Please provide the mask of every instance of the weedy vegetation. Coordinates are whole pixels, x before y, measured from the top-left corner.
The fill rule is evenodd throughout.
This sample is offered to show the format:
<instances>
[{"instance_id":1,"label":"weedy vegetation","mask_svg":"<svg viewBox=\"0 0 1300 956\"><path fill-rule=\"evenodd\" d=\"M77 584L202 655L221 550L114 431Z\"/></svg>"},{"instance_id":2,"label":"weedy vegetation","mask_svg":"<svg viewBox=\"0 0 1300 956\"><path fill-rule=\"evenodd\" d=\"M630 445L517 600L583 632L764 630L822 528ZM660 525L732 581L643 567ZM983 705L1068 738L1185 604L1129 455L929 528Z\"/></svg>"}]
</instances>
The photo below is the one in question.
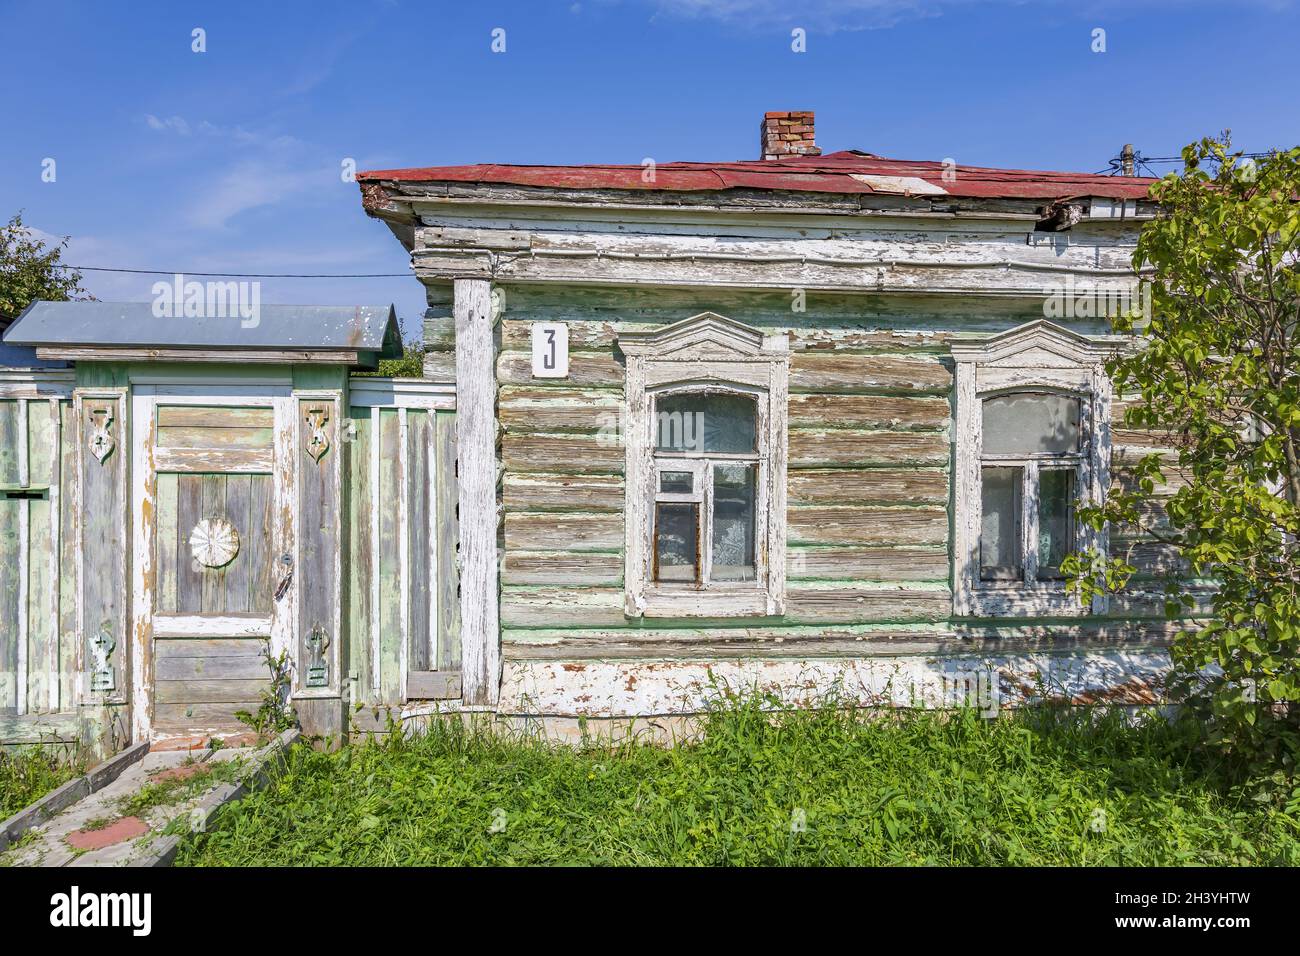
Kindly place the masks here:
<instances>
[{"instance_id":1,"label":"weedy vegetation","mask_svg":"<svg viewBox=\"0 0 1300 956\"><path fill-rule=\"evenodd\" d=\"M448 720L415 737L400 733L326 754L301 746L290 752L287 769L266 788L223 810L210 828L181 849L181 865L1063 865L1300 864L1300 793L1284 803L1253 800L1240 781L1232 780L1194 722L1040 706L986 721L973 712L909 712L883 717L843 709L781 710L770 700L729 698L704 717L699 738L672 746L591 743L577 748L484 732Z\"/></svg>"},{"instance_id":2,"label":"weedy vegetation","mask_svg":"<svg viewBox=\"0 0 1300 956\"><path fill-rule=\"evenodd\" d=\"M6 819L65 783L84 773L86 769L86 757L76 748L64 746L40 748L34 746L13 751L0 750L0 819Z\"/></svg>"}]
</instances>

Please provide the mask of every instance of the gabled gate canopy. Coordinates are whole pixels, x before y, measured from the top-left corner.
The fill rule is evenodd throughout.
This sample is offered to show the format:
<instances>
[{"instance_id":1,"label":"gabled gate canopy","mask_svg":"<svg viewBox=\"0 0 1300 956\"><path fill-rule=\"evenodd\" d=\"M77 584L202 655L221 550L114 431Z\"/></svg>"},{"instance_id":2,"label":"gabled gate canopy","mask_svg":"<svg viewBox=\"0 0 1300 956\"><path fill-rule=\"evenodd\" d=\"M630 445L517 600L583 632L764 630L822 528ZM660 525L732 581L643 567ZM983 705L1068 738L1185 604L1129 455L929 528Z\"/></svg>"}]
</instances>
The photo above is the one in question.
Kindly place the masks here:
<instances>
[{"instance_id":1,"label":"gabled gate canopy","mask_svg":"<svg viewBox=\"0 0 1300 956\"><path fill-rule=\"evenodd\" d=\"M98 361L147 360L223 362L326 363L373 368L380 358L400 358L403 346L393 306L336 306L262 305L241 309L229 302L223 318L187 316L179 302L175 311L152 302L38 301L31 304L2 335L5 345L34 347L39 359Z\"/></svg>"}]
</instances>

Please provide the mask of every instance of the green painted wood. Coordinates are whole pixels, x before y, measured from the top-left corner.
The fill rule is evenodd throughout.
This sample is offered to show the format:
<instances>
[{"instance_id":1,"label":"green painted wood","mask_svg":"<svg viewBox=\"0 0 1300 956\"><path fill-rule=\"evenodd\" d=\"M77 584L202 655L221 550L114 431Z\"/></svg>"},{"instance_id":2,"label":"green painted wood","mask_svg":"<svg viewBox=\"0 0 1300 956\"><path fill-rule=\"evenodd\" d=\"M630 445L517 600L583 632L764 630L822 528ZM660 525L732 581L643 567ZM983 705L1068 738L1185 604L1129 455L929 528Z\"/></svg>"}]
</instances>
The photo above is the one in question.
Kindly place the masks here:
<instances>
[{"instance_id":1,"label":"green painted wood","mask_svg":"<svg viewBox=\"0 0 1300 956\"><path fill-rule=\"evenodd\" d=\"M399 520L400 486L399 453L400 431L397 409L382 409L380 413L380 485L376 499L380 508L380 521L377 563L379 572L381 692L383 703L401 703L400 655L401 651L401 573L399 549Z\"/></svg>"},{"instance_id":2,"label":"green painted wood","mask_svg":"<svg viewBox=\"0 0 1300 956\"><path fill-rule=\"evenodd\" d=\"M258 699L260 694L270 687L269 676L258 679L213 679L157 680L155 686L155 699L158 704L229 703L235 704Z\"/></svg>"},{"instance_id":3,"label":"green painted wood","mask_svg":"<svg viewBox=\"0 0 1300 956\"><path fill-rule=\"evenodd\" d=\"M160 638L155 643L155 660L160 661L181 658L211 658L223 656L253 656L261 658L269 643L263 638Z\"/></svg>"},{"instance_id":4,"label":"green painted wood","mask_svg":"<svg viewBox=\"0 0 1300 956\"><path fill-rule=\"evenodd\" d=\"M9 716L0 715L0 746L12 746L39 743L61 743L78 741L82 735L82 719L77 713Z\"/></svg>"},{"instance_id":5,"label":"green painted wood","mask_svg":"<svg viewBox=\"0 0 1300 956\"><path fill-rule=\"evenodd\" d=\"M112 408L113 420L109 429L114 445L102 462L86 449L80 456L81 464L80 481L81 561L86 573L81 583L84 629L82 637L86 659L91 660L90 642L100 635L110 635L114 646L108 659L111 670L111 689L95 690L87 678L85 690L92 701L123 701L129 693L129 672L126 665L130 651L126 633L126 612L129 590L124 522L128 490L125 486L125 456L129 453L123 398L85 398L82 404L83 419L78 438L87 442L92 421L92 409L106 406ZM108 733L108 726L103 725L98 732Z\"/></svg>"},{"instance_id":6,"label":"green painted wood","mask_svg":"<svg viewBox=\"0 0 1300 956\"><path fill-rule=\"evenodd\" d=\"M274 601L274 582L276 555L273 548L274 512L274 478L270 475L249 475L249 513L246 542L248 554L237 556L246 558L248 585L248 611L258 613L271 614Z\"/></svg>"},{"instance_id":7,"label":"green painted wood","mask_svg":"<svg viewBox=\"0 0 1300 956\"><path fill-rule=\"evenodd\" d=\"M349 501L346 543L350 559L348 578L348 673L354 675L353 700L361 702L369 701L372 697L371 658L371 582L374 571L371 543L371 518L374 501L370 479L372 439L369 408L354 408L349 412L353 437L350 450L348 488Z\"/></svg>"},{"instance_id":8,"label":"green painted wood","mask_svg":"<svg viewBox=\"0 0 1300 956\"><path fill-rule=\"evenodd\" d=\"M341 427L335 401L327 398L300 398L295 403L299 433L297 534L299 559L295 572L296 588L298 592L298 678L300 687L306 688L311 650L309 638L315 629L320 628L329 644L324 649L327 662L332 660L342 638L334 621L341 597L335 564L341 546L340 533L341 504L336 487L336 468L341 467L342 444ZM330 445L318 459L309 452L313 430L308 414L319 407L329 412L325 429ZM326 676L328 688L338 688L340 679L330 663Z\"/></svg>"},{"instance_id":9,"label":"green painted wood","mask_svg":"<svg viewBox=\"0 0 1300 956\"><path fill-rule=\"evenodd\" d=\"M184 427L159 427L157 431L157 443L159 447L168 448L210 449L214 450L272 448L274 434L272 428L247 428L188 426Z\"/></svg>"},{"instance_id":10,"label":"green painted wood","mask_svg":"<svg viewBox=\"0 0 1300 956\"><path fill-rule=\"evenodd\" d=\"M407 411L407 473L406 490L408 505L409 548L407 574L408 582L408 671L433 670L433 636L430 631L430 589L435 584L431 580L431 534L430 519L431 493L429 451L430 437L430 412L412 409Z\"/></svg>"},{"instance_id":11,"label":"green painted wood","mask_svg":"<svg viewBox=\"0 0 1300 956\"><path fill-rule=\"evenodd\" d=\"M183 474L177 476L178 490L176 533L172 546L175 556L177 589L176 611L183 613L197 613L202 609L203 586L203 576L193 560L188 542L190 532L203 516L203 475Z\"/></svg>"},{"instance_id":12,"label":"green painted wood","mask_svg":"<svg viewBox=\"0 0 1300 956\"><path fill-rule=\"evenodd\" d=\"M170 472L156 475L155 511L156 515L155 542L155 609L166 612L175 612L178 608L177 600L178 550L177 546L178 534L178 475Z\"/></svg>"},{"instance_id":13,"label":"green painted wood","mask_svg":"<svg viewBox=\"0 0 1300 956\"><path fill-rule=\"evenodd\" d=\"M226 579L228 575L228 566L219 568L204 568L200 571L201 579L201 603L199 611L206 614L225 613L227 609ZM206 474L202 476L202 518L207 519L227 518L227 507L226 498L228 475Z\"/></svg>"},{"instance_id":14,"label":"green painted wood","mask_svg":"<svg viewBox=\"0 0 1300 956\"><path fill-rule=\"evenodd\" d=\"M19 433L18 422L18 401L10 399L0 400L0 486L16 487L20 485L18 450Z\"/></svg>"},{"instance_id":15,"label":"green painted wood","mask_svg":"<svg viewBox=\"0 0 1300 956\"><path fill-rule=\"evenodd\" d=\"M436 427L434 479L435 486L438 552L438 669L459 672L461 664L460 631L460 613L457 562L458 540L456 465L456 413L439 411L435 418Z\"/></svg>"},{"instance_id":16,"label":"green painted wood","mask_svg":"<svg viewBox=\"0 0 1300 956\"><path fill-rule=\"evenodd\" d=\"M52 644L57 644L58 638L51 621L51 598L57 592L50 571L50 503L48 499L31 499L21 503L28 508L28 599L26 609L29 647L28 672L27 713L50 711L50 683L57 680L57 675L50 675L48 664Z\"/></svg>"},{"instance_id":17,"label":"green painted wood","mask_svg":"<svg viewBox=\"0 0 1300 956\"><path fill-rule=\"evenodd\" d=\"M51 484L53 473L52 465L54 454L53 446L55 418L49 401L42 399L28 402L29 487L47 487Z\"/></svg>"},{"instance_id":18,"label":"green painted wood","mask_svg":"<svg viewBox=\"0 0 1300 956\"><path fill-rule=\"evenodd\" d=\"M76 532L80 513L76 507L77 441L78 431L74 408L70 401L60 402L61 439L60 460L60 494L59 498L60 520L59 606L60 620L59 690L60 710L69 711L75 707L75 685L79 647L76 612L79 583L76 555Z\"/></svg>"},{"instance_id":19,"label":"green painted wood","mask_svg":"<svg viewBox=\"0 0 1300 956\"><path fill-rule=\"evenodd\" d=\"M157 423L159 427L200 427L206 429L268 429L274 427L274 409L269 406L243 406L239 407L159 404L157 408Z\"/></svg>"},{"instance_id":20,"label":"green painted wood","mask_svg":"<svg viewBox=\"0 0 1300 956\"><path fill-rule=\"evenodd\" d=\"M19 618L20 610L19 550L21 546L19 534L20 510L26 506L25 501L0 498L0 715L17 713L18 691L18 680L26 677L18 674Z\"/></svg>"},{"instance_id":21,"label":"green painted wood","mask_svg":"<svg viewBox=\"0 0 1300 956\"><path fill-rule=\"evenodd\" d=\"M228 475L226 479L226 515L240 535L240 549L227 568L220 570L225 577L225 611L233 613L243 613L250 610L250 554L248 548L251 538L257 531L251 515L251 487L253 480L264 476L242 475Z\"/></svg>"}]
</instances>

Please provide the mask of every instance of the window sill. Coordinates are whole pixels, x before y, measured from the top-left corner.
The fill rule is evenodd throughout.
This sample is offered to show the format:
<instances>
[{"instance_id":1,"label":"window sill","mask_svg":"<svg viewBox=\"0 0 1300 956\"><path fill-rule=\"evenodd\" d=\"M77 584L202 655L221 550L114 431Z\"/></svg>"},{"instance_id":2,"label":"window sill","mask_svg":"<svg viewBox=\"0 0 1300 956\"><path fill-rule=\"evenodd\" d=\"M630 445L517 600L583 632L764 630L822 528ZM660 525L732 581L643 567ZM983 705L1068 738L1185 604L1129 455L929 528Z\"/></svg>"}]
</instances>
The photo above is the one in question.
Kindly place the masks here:
<instances>
[{"instance_id":1,"label":"window sill","mask_svg":"<svg viewBox=\"0 0 1300 956\"><path fill-rule=\"evenodd\" d=\"M650 618L707 618L730 617L763 617L770 615L768 593L759 588L702 590L691 587L660 587L646 592L639 616Z\"/></svg>"},{"instance_id":2,"label":"window sill","mask_svg":"<svg viewBox=\"0 0 1300 956\"><path fill-rule=\"evenodd\" d=\"M1092 608L1080 603L1078 595L1068 592L1064 583L1046 582L1036 587L1028 587L1022 584L999 586L988 581L968 592L955 611L957 616L976 617L1004 617L1047 616L1064 617L1087 616Z\"/></svg>"}]
</instances>

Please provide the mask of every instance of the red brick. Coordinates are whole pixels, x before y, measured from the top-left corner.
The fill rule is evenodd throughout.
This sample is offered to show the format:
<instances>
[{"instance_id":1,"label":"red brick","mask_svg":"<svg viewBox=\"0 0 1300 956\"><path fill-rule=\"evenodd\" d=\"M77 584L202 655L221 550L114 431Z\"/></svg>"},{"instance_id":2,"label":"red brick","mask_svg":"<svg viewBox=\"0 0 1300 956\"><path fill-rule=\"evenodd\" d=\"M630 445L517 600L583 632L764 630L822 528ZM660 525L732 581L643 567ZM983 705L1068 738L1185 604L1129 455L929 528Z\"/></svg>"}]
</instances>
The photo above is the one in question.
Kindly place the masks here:
<instances>
[{"instance_id":1,"label":"red brick","mask_svg":"<svg viewBox=\"0 0 1300 956\"><path fill-rule=\"evenodd\" d=\"M113 845L143 836L149 832L149 826L136 816L119 818L103 828L92 830L79 830L68 834L64 839L72 848L80 850L94 850Z\"/></svg>"}]
</instances>

